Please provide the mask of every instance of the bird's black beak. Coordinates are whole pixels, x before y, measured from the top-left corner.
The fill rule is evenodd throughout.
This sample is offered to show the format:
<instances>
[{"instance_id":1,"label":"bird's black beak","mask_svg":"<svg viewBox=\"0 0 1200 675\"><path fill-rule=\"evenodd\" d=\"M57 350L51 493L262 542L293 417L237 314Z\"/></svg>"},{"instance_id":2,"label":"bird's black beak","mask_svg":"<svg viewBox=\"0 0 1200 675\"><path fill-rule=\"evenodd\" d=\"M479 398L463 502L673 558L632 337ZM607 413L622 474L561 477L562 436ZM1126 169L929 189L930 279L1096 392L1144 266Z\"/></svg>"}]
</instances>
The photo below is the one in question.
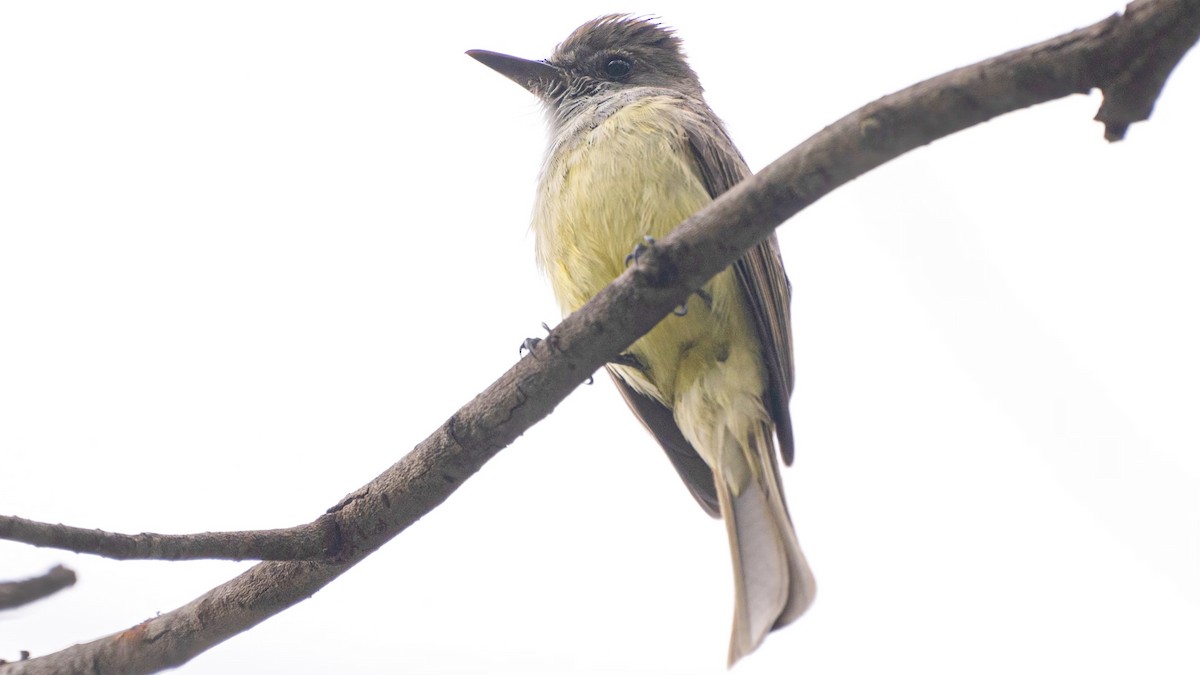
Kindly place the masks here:
<instances>
[{"instance_id":1,"label":"bird's black beak","mask_svg":"<svg viewBox=\"0 0 1200 675\"><path fill-rule=\"evenodd\" d=\"M562 69L543 61L535 61L485 50L470 50L465 53L480 62L512 80L543 99L565 84Z\"/></svg>"}]
</instances>

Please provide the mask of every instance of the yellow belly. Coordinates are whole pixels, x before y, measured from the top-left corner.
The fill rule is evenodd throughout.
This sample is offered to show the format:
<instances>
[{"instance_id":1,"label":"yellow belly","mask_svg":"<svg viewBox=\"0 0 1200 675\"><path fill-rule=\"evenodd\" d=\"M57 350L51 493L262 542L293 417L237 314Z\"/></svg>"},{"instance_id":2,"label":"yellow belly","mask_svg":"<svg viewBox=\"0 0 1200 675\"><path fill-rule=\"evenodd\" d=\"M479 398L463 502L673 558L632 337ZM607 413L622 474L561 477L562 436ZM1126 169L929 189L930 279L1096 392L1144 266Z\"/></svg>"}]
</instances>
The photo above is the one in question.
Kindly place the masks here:
<instances>
[{"instance_id":1,"label":"yellow belly","mask_svg":"<svg viewBox=\"0 0 1200 675\"><path fill-rule=\"evenodd\" d=\"M684 114L669 98L645 98L623 108L589 133L585 139L544 167L534 225L540 259L564 314L574 311L625 270L625 257L645 236L662 237L711 200L700 178L677 115ZM764 380L758 343L734 273L727 268L688 300L686 316L669 316L628 350L643 368L618 368L623 379L640 391L674 408L679 396L719 369L738 379L737 393L760 397Z\"/></svg>"}]
</instances>

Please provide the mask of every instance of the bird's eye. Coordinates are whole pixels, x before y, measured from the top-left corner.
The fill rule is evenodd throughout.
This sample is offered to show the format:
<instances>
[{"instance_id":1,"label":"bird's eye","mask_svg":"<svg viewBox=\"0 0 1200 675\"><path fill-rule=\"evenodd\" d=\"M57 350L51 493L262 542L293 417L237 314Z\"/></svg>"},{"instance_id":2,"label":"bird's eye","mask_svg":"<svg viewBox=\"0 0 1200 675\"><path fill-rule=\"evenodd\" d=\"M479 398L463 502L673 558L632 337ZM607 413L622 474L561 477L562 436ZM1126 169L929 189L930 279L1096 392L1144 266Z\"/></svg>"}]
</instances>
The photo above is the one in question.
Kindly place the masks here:
<instances>
[{"instance_id":1,"label":"bird's eye","mask_svg":"<svg viewBox=\"0 0 1200 675\"><path fill-rule=\"evenodd\" d=\"M624 58L618 57L612 57L607 60L604 65L604 70L605 74L612 78L617 79L627 76L632 71L632 65L630 61Z\"/></svg>"}]
</instances>

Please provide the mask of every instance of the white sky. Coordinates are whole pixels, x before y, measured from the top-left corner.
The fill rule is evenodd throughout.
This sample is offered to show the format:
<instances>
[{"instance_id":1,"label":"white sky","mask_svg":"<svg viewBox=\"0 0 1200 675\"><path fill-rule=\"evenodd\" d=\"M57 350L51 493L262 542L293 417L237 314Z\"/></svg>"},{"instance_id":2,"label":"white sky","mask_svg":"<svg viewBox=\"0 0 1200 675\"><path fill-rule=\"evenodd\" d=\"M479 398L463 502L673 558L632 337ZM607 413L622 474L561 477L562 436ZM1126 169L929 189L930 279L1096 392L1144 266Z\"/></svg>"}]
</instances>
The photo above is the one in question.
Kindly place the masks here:
<instances>
[{"instance_id":1,"label":"white sky","mask_svg":"<svg viewBox=\"0 0 1200 675\"><path fill-rule=\"evenodd\" d=\"M477 47L541 58L577 24L608 11L654 12L679 29L716 110L756 169L856 106L931 75L1090 23L1120 8L1119 2L1018 0L995 3L869 1L864 3L489 3L404 7L399 3L2 3L0 20L0 512L109 530L182 532L288 526L309 520L388 466L515 361L519 342L559 316L535 267L527 225L543 138L540 111L530 95L461 53ZM1170 80L1153 119L1110 146L1092 119L1100 98L1081 96L1003 118L911 154L836 192L779 230L795 292L797 461L784 477L793 516L821 588L814 608L737 667L737 673L1194 673L1200 671L1200 345L1197 190L1200 61L1193 53ZM448 503L312 599L193 660L181 673L724 673L732 588L724 529L697 508L654 443L600 377L472 478ZM116 562L0 542L0 578L26 578L60 562L79 571L76 588L0 617L0 657L44 653L119 630L186 602L247 564Z\"/></svg>"}]
</instances>

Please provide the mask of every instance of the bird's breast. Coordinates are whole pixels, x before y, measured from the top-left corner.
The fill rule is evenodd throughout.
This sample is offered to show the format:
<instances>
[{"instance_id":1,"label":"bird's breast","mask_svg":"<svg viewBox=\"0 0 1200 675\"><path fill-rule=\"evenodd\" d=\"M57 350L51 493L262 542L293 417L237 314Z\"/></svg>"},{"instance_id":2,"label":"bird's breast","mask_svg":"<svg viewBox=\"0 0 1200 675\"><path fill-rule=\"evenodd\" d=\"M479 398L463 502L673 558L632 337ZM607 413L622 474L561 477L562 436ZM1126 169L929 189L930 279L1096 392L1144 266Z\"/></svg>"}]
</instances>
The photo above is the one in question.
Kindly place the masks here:
<instances>
[{"instance_id":1,"label":"bird's breast","mask_svg":"<svg viewBox=\"0 0 1200 675\"><path fill-rule=\"evenodd\" d=\"M624 271L626 255L646 236L662 237L711 199L700 179L678 115L687 114L673 98L653 97L633 101L593 126L585 124L569 138L557 143L544 167L533 223L540 263L548 275L563 313L574 311Z\"/></svg>"},{"instance_id":2,"label":"bird's breast","mask_svg":"<svg viewBox=\"0 0 1200 675\"><path fill-rule=\"evenodd\" d=\"M585 125L566 139L559 139L543 169L533 223L539 261L545 270L564 315L577 309L624 271L626 255L647 236L661 238L711 200L700 176L681 118L690 112L676 99L655 96L634 101L593 125ZM643 367L617 369L628 383L672 408L676 392L687 388L704 371L725 363L731 353L757 359L758 350L734 274L726 269L689 300L686 316L669 316L628 350ZM753 386L761 390L759 373L752 367Z\"/></svg>"}]
</instances>

